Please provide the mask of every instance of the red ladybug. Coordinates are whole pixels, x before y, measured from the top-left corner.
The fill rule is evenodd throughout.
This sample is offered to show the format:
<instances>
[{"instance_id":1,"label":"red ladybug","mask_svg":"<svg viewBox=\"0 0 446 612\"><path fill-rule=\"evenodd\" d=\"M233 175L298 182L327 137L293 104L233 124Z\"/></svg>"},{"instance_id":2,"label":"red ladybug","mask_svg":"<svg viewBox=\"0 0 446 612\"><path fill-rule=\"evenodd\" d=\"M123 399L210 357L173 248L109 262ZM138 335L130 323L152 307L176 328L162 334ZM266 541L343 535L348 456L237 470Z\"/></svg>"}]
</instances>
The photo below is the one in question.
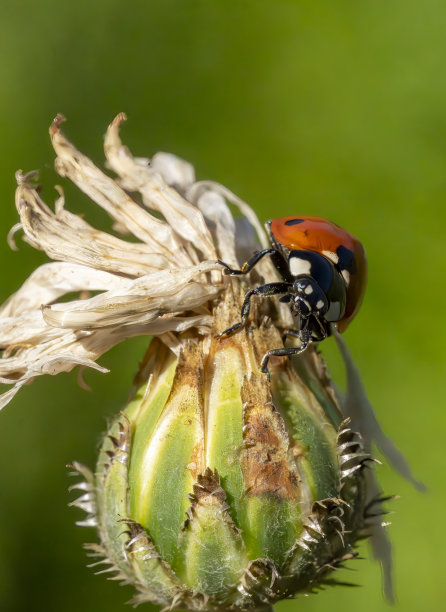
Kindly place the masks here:
<instances>
[{"instance_id":1,"label":"red ladybug","mask_svg":"<svg viewBox=\"0 0 446 612\"><path fill-rule=\"evenodd\" d=\"M253 295L264 296L281 295L280 301L289 303L292 312L299 320L297 328L285 332L284 336L291 335L300 338L301 346L269 350L262 360L261 371L269 375L267 365L270 357L296 354L305 350L311 341L321 341L330 334L330 323L337 323L338 331L343 332L356 314L363 299L367 282L367 262L363 246L354 236L329 220L313 216L289 216L268 221L266 225L272 248L255 253L238 271L221 262L227 274L234 275L247 274L264 255L269 255L284 281L266 284L250 291L246 294L241 312L241 321L218 335L227 337L245 324L250 313L250 300Z\"/></svg>"}]
</instances>

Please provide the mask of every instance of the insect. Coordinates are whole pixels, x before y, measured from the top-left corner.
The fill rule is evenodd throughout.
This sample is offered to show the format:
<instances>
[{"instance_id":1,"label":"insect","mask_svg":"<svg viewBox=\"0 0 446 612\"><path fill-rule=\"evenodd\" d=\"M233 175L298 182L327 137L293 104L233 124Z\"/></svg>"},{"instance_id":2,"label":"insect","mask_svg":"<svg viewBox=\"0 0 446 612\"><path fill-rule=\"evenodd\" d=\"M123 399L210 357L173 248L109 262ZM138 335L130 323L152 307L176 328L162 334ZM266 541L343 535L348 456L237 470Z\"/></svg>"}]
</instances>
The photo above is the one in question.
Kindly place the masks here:
<instances>
[{"instance_id":1,"label":"insect","mask_svg":"<svg viewBox=\"0 0 446 612\"><path fill-rule=\"evenodd\" d=\"M367 282L367 262L364 249L359 240L335 223L320 217L294 215L267 221L266 226L272 247L257 252L238 270L220 261L228 275L247 275L264 256L269 256L282 277L282 281L265 284L247 292L241 310L241 321L220 333L217 337L227 337L245 325L249 316L252 296L265 297L280 295L280 302L289 303L292 313L298 320L296 328L286 330L283 335L284 342L289 335L298 338L302 344L298 347L283 347L268 351L262 359L261 370L269 377L268 362L271 356L289 356L303 352L311 342L318 342L329 336L331 323L337 323L338 331L343 332L358 311L364 296Z\"/></svg>"}]
</instances>

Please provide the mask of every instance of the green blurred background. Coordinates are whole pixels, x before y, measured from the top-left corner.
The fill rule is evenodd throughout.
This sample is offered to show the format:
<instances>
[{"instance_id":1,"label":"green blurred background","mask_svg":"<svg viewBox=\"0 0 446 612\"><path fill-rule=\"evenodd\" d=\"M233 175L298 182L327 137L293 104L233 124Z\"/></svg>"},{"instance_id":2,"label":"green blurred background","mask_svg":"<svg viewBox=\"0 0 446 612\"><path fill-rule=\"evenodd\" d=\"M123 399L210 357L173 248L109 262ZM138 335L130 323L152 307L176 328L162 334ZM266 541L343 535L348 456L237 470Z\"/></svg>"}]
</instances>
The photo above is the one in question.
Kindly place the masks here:
<instances>
[{"instance_id":1,"label":"green blurred background","mask_svg":"<svg viewBox=\"0 0 446 612\"><path fill-rule=\"evenodd\" d=\"M46 256L22 244L17 254L6 246L6 232L17 220L13 197L15 169L41 169L46 201L54 199L53 155L47 135L48 124L58 111L70 119L64 128L71 139L97 162L103 162L101 142L106 126L116 113L124 110L130 118L121 133L136 155L150 155L159 150L172 151L194 163L198 177L219 180L253 205L261 218L298 213L327 216L362 238L370 261L370 285L362 311L346 335L381 423L410 460L414 470L429 486L428 494L418 494L384 464L377 469L385 492L401 494L389 531L395 550L396 611L441 610L446 594L444 548L445 460L444 358L446 174L446 4L438 0L340 0L327 2L288 0L153 0L121 2L110 0L66 2L27 0L1 3L0 36L0 84L1 300L7 297ZM69 479L65 465L75 458L91 466L108 417L120 409L147 341L139 338L113 350L99 361L113 370L111 374L85 373L92 390L89 394L77 386L75 373L39 379L24 390L0 415L0 608L3 612L120 611L131 596L131 589L92 575L80 545L94 536L73 525L80 512L67 508ZM379 566L364 559L338 577L363 585L357 589L338 588L276 606L279 612L357 609L380 611L388 608L381 594ZM64 183L69 209L84 213L92 223L103 223L104 216L73 188ZM336 378L342 382L343 372L334 348L328 340L324 347Z\"/></svg>"}]
</instances>

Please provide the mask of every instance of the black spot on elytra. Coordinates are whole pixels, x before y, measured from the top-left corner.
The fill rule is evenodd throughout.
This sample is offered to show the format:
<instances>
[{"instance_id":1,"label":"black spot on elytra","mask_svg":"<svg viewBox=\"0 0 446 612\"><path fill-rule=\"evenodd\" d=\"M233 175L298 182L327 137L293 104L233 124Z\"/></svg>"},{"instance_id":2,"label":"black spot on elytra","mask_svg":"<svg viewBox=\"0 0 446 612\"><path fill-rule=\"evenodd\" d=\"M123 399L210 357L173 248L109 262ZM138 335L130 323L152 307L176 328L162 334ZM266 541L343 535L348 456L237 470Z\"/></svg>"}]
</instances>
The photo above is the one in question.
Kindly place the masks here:
<instances>
[{"instance_id":1,"label":"black spot on elytra","mask_svg":"<svg viewBox=\"0 0 446 612\"><path fill-rule=\"evenodd\" d=\"M296 225L304 222L305 221L304 219L296 218L295 219L291 219L285 222L285 225L290 226Z\"/></svg>"},{"instance_id":2,"label":"black spot on elytra","mask_svg":"<svg viewBox=\"0 0 446 612\"><path fill-rule=\"evenodd\" d=\"M351 274L355 274L357 270L355 257L353 251L347 248L342 245L337 248L336 253L339 259L337 264L337 268L341 270L347 270Z\"/></svg>"}]
</instances>

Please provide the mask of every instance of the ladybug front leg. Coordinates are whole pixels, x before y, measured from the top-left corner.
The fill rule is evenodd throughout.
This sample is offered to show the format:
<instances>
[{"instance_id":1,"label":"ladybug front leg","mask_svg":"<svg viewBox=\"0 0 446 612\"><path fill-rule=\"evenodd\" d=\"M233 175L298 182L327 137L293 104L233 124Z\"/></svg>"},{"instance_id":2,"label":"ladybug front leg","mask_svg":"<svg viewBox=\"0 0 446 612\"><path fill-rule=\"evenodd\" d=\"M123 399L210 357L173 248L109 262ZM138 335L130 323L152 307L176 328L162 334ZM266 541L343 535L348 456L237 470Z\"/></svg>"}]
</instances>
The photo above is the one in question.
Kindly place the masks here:
<instances>
[{"instance_id":1,"label":"ladybug front leg","mask_svg":"<svg viewBox=\"0 0 446 612\"><path fill-rule=\"evenodd\" d=\"M302 332L306 330L287 329L283 332L282 336L282 340L285 344L285 342L288 337L292 337L300 339L302 342ZM317 337L312 334L311 335L311 341L315 342L319 342L326 338L326 334L321 337Z\"/></svg>"},{"instance_id":2,"label":"ladybug front leg","mask_svg":"<svg viewBox=\"0 0 446 612\"><path fill-rule=\"evenodd\" d=\"M218 259L218 263L225 267L224 273L228 275L243 275L249 273L252 269L263 257L267 255L271 256L272 262L281 273L287 271L286 263L280 252L275 249L269 248L255 253L245 262L240 270L231 268L229 265Z\"/></svg>"},{"instance_id":3,"label":"ladybug front leg","mask_svg":"<svg viewBox=\"0 0 446 612\"><path fill-rule=\"evenodd\" d=\"M301 332L302 331L290 328L285 330L284 331L282 335L282 340L285 344L286 338L289 336L301 339Z\"/></svg>"},{"instance_id":4,"label":"ladybug front leg","mask_svg":"<svg viewBox=\"0 0 446 612\"><path fill-rule=\"evenodd\" d=\"M270 373L268 368L268 364L270 357L275 356L287 356L296 355L301 353L307 348L310 341L310 337L309 336L302 340L302 345L299 347L279 348L268 351L263 358L261 364L261 372L266 374L269 382L270 380Z\"/></svg>"},{"instance_id":5,"label":"ladybug front leg","mask_svg":"<svg viewBox=\"0 0 446 612\"><path fill-rule=\"evenodd\" d=\"M298 330L291 328L284 330L282 336L282 340L284 343L289 336L302 340L307 333L312 342L319 342L325 339L329 334L329 327L327 330L327 324L325 324L317 317L310 319L304 319L302 327Z\"/></svg>"},{"instance_id":6,"label":"ladybug front leg","mask_svg":"<svg viewBox=\"0 0 446 612\"><path fill-rule=\"evenodd\" d=\"M270 296L288 294L293 284L285 282L276 282L263 285L246 293L241 311L241 321L217 335L218 338L228 336L245 325L250 313L250 301L252 296L268 297Z\"/></svg>"}]
</instances>

